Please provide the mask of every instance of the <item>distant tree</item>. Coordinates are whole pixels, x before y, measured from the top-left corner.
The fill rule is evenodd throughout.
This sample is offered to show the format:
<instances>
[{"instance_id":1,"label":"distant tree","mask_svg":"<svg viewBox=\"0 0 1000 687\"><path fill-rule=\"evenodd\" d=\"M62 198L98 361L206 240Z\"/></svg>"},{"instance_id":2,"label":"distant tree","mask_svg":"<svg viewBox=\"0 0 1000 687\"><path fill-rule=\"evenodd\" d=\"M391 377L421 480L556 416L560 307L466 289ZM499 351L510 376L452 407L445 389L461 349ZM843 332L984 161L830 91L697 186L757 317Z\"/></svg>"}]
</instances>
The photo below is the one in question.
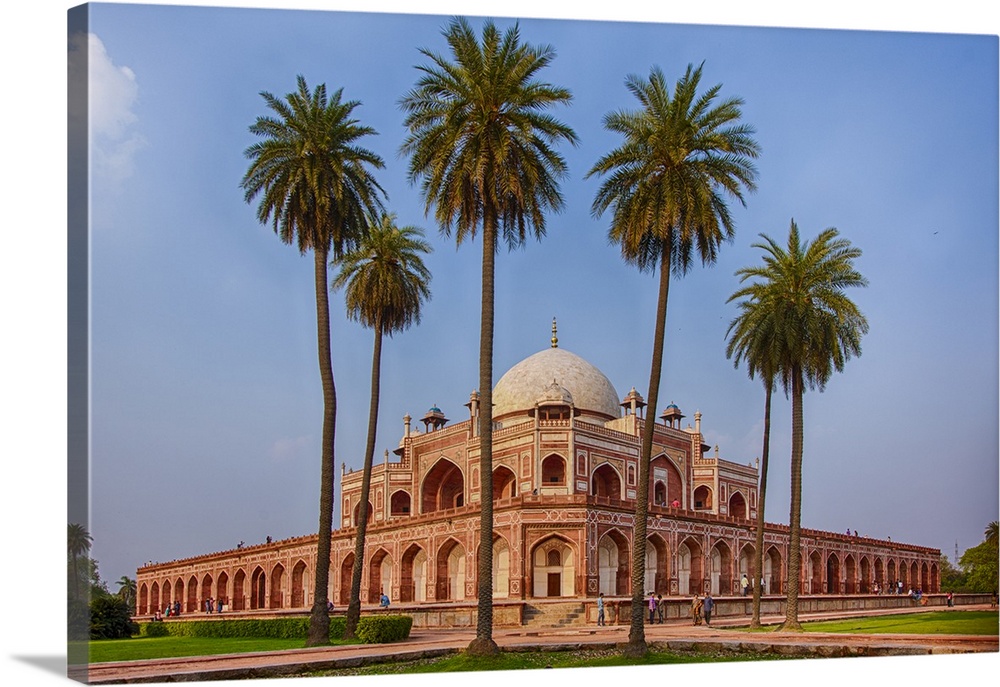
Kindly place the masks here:
<instances>
[{"instance_id":1,"label":"distant tree","mask_svg":"<svg viewBox=\"0 0 1000 687\"><path fill-rule=\"evenodd\" d=\"M369 420L360 499L350 600L348 606L344 639L354 638L360 614L361 602L360 597L366 537L371 476L377 429L379 401L382 339L419 322L422 302L430 297L429 284L431 276L420 255L432 252L420 229L412 226L397 227L394 215L383 215L380 223L371 226L367 235L355 250L348 253L341 261L341 270L333 283L333 289L345 288L348 316L374 331Z\"/></svg>"},{"instance_id":2,"label":"distant tree","mask_svg":"<svg viewBox=\"0 0 1000 687\"><path fill-rule=\"evenodd\" d=\"M122 576L117 582L119 587L118 594L128 605L130 608L134 609L135 607L137 587L136 581L126 576Z\"/></svg>"},{"instance_id":3,"label":"distant tree","mask_svg":"<svg viewBox=\"0 0 1000 687\"><path fill-rule=\"evenodd\" d=\"M997 544L1000 533L997 529L1000 529L1000 523L995 520L990 523L986 528L984 534L986 542Z\"/></svg>"},{"instance_id":4,"label":"distant tree","mask_svg":"<svg viewBox=\"0 0 1000 687\"><path fill-rule=\"evenodd\" d=\"M939 571L940 587L943 592L955 592L966 591L966 577L963 571L955 566L946 555L942 554L939 563Z\"/></svg>"},{"instance_id":5,"label":"distant tree","mask_svg":"<svg viewBox=\"0 0 1000 687\"><path fill-rule=\"evenodd\" d=\"M502 33L491 20L484 23L481 41L465 18L455 18L444 32L451 51L451 58L421 49L430 64L416 67L423 72L415 87L400 101L409 133L400 150L410 156L409 181L420 180L427 213L434 206L435 217L447 237L454 227L457 245L482 233L482 267L479 372L480 524L477 564L477 609L476 636L467 649L472 655L491 655L500 651L492 637L493 602L492 559L493 524L492 471L492 414L495 256L502 242L510 248L523 246L529 233L540 239L545 233L545 212L562 210L564 202L557 181L566 174L566 161L552 146L562 141L576 145L577 137L571 128L546 112L551 107L571 102L570 91L535 78L556 56L550 46L535 47L522 43L517 24Z\"/></svg>"},{"instance_id":6,"label":"distant tree","mask_svg":"<svg viewBox=\"0 0 1000 687\"><path fill-rule=\"evenodd\" d=\"M133 609L123 597L115 595L103 595L92 599L90 606L90 639L124 639L138 633L139 629L138 624L131 620Z\"/></svg>"},{"instance_id":7,"label":"distant tree","mask_svg":"<svg viewBox=\"0 0 1000 687\"><path fill-rule=\"evenodd\" d=\"M970 592L983 593L996 591L1000 582L998 578L998 539L996 535L996 520L986 527L984 541L977 546L967 549L960 558L959 564L966 575L966 586Z\"/></svg>"},{"instance_id":8,"label":"distant tree","mask_svg":"<svg viewBox=\"0 0 1000 687\"><path fill-rule=\"evenodd\" d=\"M263 224L270 224L285 244L296 244L302 255L312 250L314 263L318 355L323 399L319 519L316 571L313 580L313 598L307 646L329 644L329 621L328 604L334 483L334 451L336 424L336 392L331 353L327 260L352 248L366 228L367 218L381 211L384 192L373 177L372 170L384 167L381 157L357 144L360 139L376 133L372 128L360 125L352 114L359 101L341 101L342 88L328 97L325 83L310 91L302 75L297 78L298 89L282 100L265 91L260 94L273 114L259 117L249 131L260 139L245 150L245 156L252 161L241 183L248 204L261 195L256 217Z\"/></svg>"},{"instance_id":9,"label":"distant tree","mask_svg":"<svg viewBox=\"0 0 1000 687\"><path fill-rule=\"evenodd\" d=\"M742 268L737 273L744 286L733 295L734 299L744 298L759 304L766 316L765 325L777 333L770 363L792 399L791 485L789 551L785 630L802 630L798 620L798 600L800 580L801 495L803 443L803 397L806 386L822 391L834 371L842 371L846 360L861 353L860 339L868 330L868 322L856 305L844 292L846 288L867 286L867 281L853 266L861 251L831 228L822 231L813 242L802 242L796 223L792 220L786 248L762 233L763 242L753 246L765 250L762 266Z\"/></svg>"},{"instance_id":10,"label":"distant tree","mask_svg":"<svg viewBox=\"0 0 1000 687\"><path fill-rule=\"evenodd\" d=\"M679 277L688 271L695 253L704 265L714 264L720 245L734 236L734 223L725 199L727 195L743 204L743 192L755 190L756 170L752 162L760 152L751 126L741 121L743 100L731 97L715 103L722 84L698 92L703 67L690 65L671 91L661 70L654 66L648 80L632 74L625 84L642 106L636 111L615 111L604 116L604 128L624 136L624 143L599 159L586 176L606 175L591 207L595 218L614 208L608 239L620 248L623 259L643 271L659 271L658 298L647 402L651 410L656 408L663 358L664 334L671 271ZM638 478L632 554L632 592L630 634L623 653L634 657L646 654L643 602L648 504L647 500L654 418L647 417L643 431Z\"/></svg>"},{"instance_id":11,"label":"distant tree","mask_svg":"<svg viewBox=\"0 0 1000 687\"><path fill-rule=\"evenodd\" d=\"M766 494L769 463L769 444L771 420L771 404L777 368L777 359L780 348L779 333L773 326L768 307L761 301L752 297L738 302L739 314L730 324L727 333L729 339L726 351L727 357L733 358L735 367L745 360L749 377L759 376L765 388L762 446L757 503L753 580L753 592L751 628L760 628L764 535ZM735 294L728 302L736 298Z\"/></svg>"},{"instance_id":12,"label":"distant tree","mask_svg":"<svg viewBox=\"0 0 1000 687\"><path fill-rule=\"evenodd\" d=\"M73 570L72 578L73 586L72 591L74 599L80 600L80 576L78 568L78 558L88 553L94 540L87 530L82 524L68 524L68 537L67 541L68 549L68 554L72 562Z\"/></svg>"}]
</instances>

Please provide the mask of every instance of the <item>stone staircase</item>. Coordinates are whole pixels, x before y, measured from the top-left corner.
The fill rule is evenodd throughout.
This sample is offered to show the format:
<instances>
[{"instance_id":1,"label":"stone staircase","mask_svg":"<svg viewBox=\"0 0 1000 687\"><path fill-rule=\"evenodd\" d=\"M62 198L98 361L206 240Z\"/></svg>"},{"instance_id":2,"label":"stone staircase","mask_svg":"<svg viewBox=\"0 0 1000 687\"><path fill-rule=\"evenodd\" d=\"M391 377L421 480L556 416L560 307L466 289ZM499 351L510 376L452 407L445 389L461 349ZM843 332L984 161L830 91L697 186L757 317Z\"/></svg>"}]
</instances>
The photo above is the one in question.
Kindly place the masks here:
<instances>
[{"instance_id":1,"label":"stone staircase","mask_svg":"<svg viewBox=\"0 0 1000 687\"><path fill-rule=\"evenodd\" d=\"M525 603L523 615L523 625L532 629L549 628L566 628L577 627L586 625L585 608L584 604L577 602L560 602L540 604Z\"/></svg>"}]
</instances>

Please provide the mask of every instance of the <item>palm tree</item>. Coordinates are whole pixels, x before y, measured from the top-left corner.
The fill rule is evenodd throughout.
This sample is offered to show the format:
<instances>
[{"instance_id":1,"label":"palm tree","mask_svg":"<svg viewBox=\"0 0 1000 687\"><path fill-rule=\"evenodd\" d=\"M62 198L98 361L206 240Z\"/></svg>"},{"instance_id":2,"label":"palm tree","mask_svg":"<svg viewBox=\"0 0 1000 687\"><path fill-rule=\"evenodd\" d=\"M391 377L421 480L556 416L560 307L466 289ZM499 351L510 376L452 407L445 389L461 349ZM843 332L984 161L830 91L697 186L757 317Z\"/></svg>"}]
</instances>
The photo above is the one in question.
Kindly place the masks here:
<instances>
[{"instance_id":1,"label":"palm tree","mask_svg":"<svg viewBox=\"0 0 1000 687\"><path fill-rule=\"evenodd\" d=\"M409 226L397 228L394 215L383 215L380 223L370 227L368 234L358 247L342 259L340 272L333 283L333 289L346 288L346 301L349 317L374 331L369 422L362 481L350 599L344 638L353 638L360 615L361 601L360 595L367 523L372 464L375 445L379 400L382 338L419 323L422 302L430 297L429 284L431 276L420 255L432 251L419 228Z\"/></svg>"},{"instance_id":2,"label":"palm tree","mask_svg":"<svg viewBox=\"0 0 1000 687\"><path fill-rule=\"evenodd\" d=\"M80 600L80 578L78 566L78 560L80 556L85 555L90 551L93 542L93 538L82 524L68 524L68 552L72 560L73 566L74 590L74 599Z\"/></svg>"},{"instance_id":3,"label":"palm tree","mask_svg":"<svg viewBox=\"0 0 1000 687\"><path fill-rule=\"evenodd\" d=\"M865 287L868 283L852 264L862 253L832 228L826 229L812 242L801 243L797 225L792 220L786 249L762 233L763 242L753 246L765 250L764 265L737 270L742 282L752 281L732 295L732 299L747 298L760 310L763 325L770 333L766 335L774 345L769 349L768 362L792 400L791 495L786 617L782 630L802 630L798 620L798 603L801 557L800 547L801 485L803 442L803 397L806 386L822 391L834 371L842 371L845 361L861 353L860 339L868 330L868 323L858 308L843 292L848 287Z\"/></svg>"},{"instance_id":4,"label":"palm tree","mask_svg":"<svg viewBox=\"0 0 1000 687\"><path fill-rule=\"evenodd\" d=\"M1000 529L1000 523L995 520L988 524L984 532L985 541L996 544L1000 535L997 530Z\"/></svg>"},{"instance_id":5,"label":"palm tree","mask_svg":"<svg viewBox=\"0 0 1000 687\"><path fill-rule=\"evenodd\" d=\"M381 211L384 192L374 179L371 170L385 166L379 155L357 145L358 139L377 133L351 117L358 101L341 101L342 89L329 96L323 83L310 92L302 75L297 78L298 89L281 100L266 91L260 93L273 115L260 116L249 130L261 139L246 149L245 154L252 162L241 183L248 203L262 193L256 216L262 224L270 224L284 243L295 243L302 254L312 250L314 257L319 363L324 402L321 457L320 508L314 595L307 645L329 644L328 590L333 509L336 394L331 357L327 270L329 256L338 257L355 245L366 227L367 215Z\"/></svg>"},{"instance_id":6,"label":"palm tree","mask_svg":"<svg viewBox=\"0 0 1000 687\"><path fill-rule=\"evenodd\" d=\"M755 539L755 557L753 573L753 594L751 628L760 628L760 607L762 591L765 506L769 456L769 442L772 393L775 383L776 370L775 354L779 344L775 339L777 334L769 325L768 311L759 301L749 298L738 303L740 314L731 322L727 332L729 339L726 351L727 358L733 358L735 368L745 359L750 379L759 374L765 388L763 439L760 468ZM739 296L734 295L726 302L731 302Z\"/></svg>"},{"instance_id":7,"label":"palm tree","mask_svg":"<svg viewBox=\"0 0 1000 687\"><path fill-rule=\"evenodd\" d=\"M539 239L545 234L545 212L562 210L563 200L556 181L566 175L566 162L552 147L560 141L578 142L573 130L545 112L549 107L571 102L569 90L536 80L536 75L555 58L550 46L532 47L521 42L517 24L501 33L492 21L485 21L481 43L465 18L455 18L444 31L452 59L421 49L430 64L416 67L422 74L417 83L400 101L409 133L400 150L410 155L409 176L411 183L420 179L427 214L433 205L434 215L446 237L454 228L458 245L482 231L482 273L479 375L480 411L478 427L480 442L480 532L477 573L478 586L477 633L468 650L476 656L499 652L492 638L492 546L493 542L492 467L492 401L494 309L494 261L501 239L510 248L522 246L529 232Z\"/></svg>"},{"instance_id":8,"label":"palm tree","mask_svg":"<svg viewBox=\"0 0 1000 687\"><path fill-rule=\"evenodd\" d=\"M118 595L123 599L130 610L135 613L135 605L137 588L136 581L127 576L123 576L116 582L119 586Z\"/></svg>"},{"instance_id":9,"label":"palm tree","mask_svg":"<svg viewBox=\"0 0 1000 687\"><path fill-rule=\"evenodd\" d=\"M694 248L705 265L714 263L720 244L734 235L734 223L724 198L726 194L744 204L743 190L754 191L756 171L752 163L759 153L752 126L740 123L742 99L731 98L715 103L722 84L697 94L703 68L689 66L671 94L661 69L652 67L648 81L631 74L625 85L643 106L637 111L616 111L604 116L604 127L625 137L623 144L600 158L587 175L608 175L598 191L591 209L596 218L613 207L609 239L620 246L623 258L643 271L659 271L659 288L653 350L647 403L651 409L656 407L662 364L663 343L670 273L682 276L690 267ZM624 654L639 657L647 652L644 634L642 598L645 568L647 501L645 496L636 500L633 542L631 630ZM646 496L653 435L653 421L644 423L637 493Z\"/></svg>"}]
</instances>

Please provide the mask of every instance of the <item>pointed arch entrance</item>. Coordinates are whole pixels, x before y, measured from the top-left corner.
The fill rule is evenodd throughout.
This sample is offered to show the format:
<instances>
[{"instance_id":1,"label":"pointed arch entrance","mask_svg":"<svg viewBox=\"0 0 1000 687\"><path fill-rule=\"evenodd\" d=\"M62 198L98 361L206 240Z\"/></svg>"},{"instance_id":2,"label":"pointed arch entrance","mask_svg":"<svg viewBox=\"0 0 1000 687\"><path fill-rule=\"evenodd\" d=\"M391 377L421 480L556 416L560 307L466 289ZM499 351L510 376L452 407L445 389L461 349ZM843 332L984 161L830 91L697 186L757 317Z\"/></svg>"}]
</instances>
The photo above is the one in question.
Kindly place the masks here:
<instances>
[{"instance_id":1,"label":"pointed arch entrance","mask_svg":"<svg viewBox=\"0 0 1000 687\"><path fill-rule=\"evenodd\" d=\"M426 513L464 506L464 479L462 471L456 464L444 458L440 458L428 472L424 478L421 490L421 512Z\"/></svg>"},{"instance_id":2,"label":"pointed arch entrance","mask_svg":"<svg viewBox=\"0 0 1000 687\"><path fill-rule=\"evenodd\" d=\"M776 547L772 546L767 550L763 559L763 581L762 593L773 594L780 594L784 592L782 582L783 577L782 568L782 562L780 553Z\"/></svg>"},{"instance_id":3,"label":"pointed arch entrance","mask_svg":"<svg viewBox=\"0 0 1000 687\"><path fill-rule=\"evenodd\" d=\"M826 593L831 594L839 594L841 586L841 568L839 559L836 554L831 553L827 560L827 580Z\"/></svg>"},{"instance_id":4,"label":"pointed arch entrance","mask_svg":"<svg viewBox=\"0 0 1000 687\"><path fill-rule=\"evenodd\" d=\"M233 610L246 610L246 594L245 590L246 576L245 569L239 568L234 576L233 587L232 606Z\"/></svg>"},{"instance_id":5,"label":"pointed arch entrance","mask_svg":"<svg viewBox=\"0 0 1000 687\"><path fill-rule=\"evenodd\" d=\"M198 582L196 577L193 575L188 579L187 590L186 612L195 612L199 610L198 601Z\"/></svg>"},{"instance_id":6,"label":"pointed arch entrance","mask_svg":"<svg viewBox=\"0 0 1000 687\"><path fill-rule=\"evenodd\" d=\"M494 501L516 497L516 477L513 471L504 466L498 466L493 472L493 497Z\"/></svg>"},{"instance_id":7,"label":"pointed arch entrance","mask_svg":"<svg viewBox=\"0 0 1000 687\"><path fill-rule=\"evenodd\" d=\"M555 454L550 454L543 459L541 464L542 478L542 488L561 487L566 487L566 461L562 456Z\"/></svg>"},{"instance_id":8,"label":"pointed arch entrance","mask_svg":"<svg viewBox=\"0 0 1000 687\"><path fill-rule=\"evenodd\" d=\"M250 586L250 610L263 609L266 605L265 589L266 581L266 576L264 571L260 566L256 567L251 575Z\"/></svg>"},{"instance_id":9,"label":"pointed arch entrance","mask_svg":"<svg viewBox=\"0 0 1000 687\"><path fill-rule=\"evenodd\" d=\"M293 568L292 575L292 583L290 607L295 608L305 607L308 593L308 588L307 567L305 562L300 559Z\"/></svg>"},{"instance_id":10,"label":"pointed arch entrance","mask_svg":"<svg viewBox=\"0 0 1000 687\"><path fill-rule=\"evenodd\" d=\"M565 540L555 535L536 544L531 553L532 569L532 595L537 598L571 596L575 595L575 552L571 545Z\"/></svg>"},{"instance_id":11,"label":"pointed arch entrance","mask_svg":"<svg viewBox=\"0 0 1000 687\"><path fill-rule=\"evenodd\" d=\"M510 548L506 540L499 535L495 535L494 539L492 560L493 564L492 576L493 580L493 598L507 598L510 594Z\"/></svg>"},{"instance_id":12,"label":"pointed arch entrance","mask_svg":"<svg viewBox=\"0 0 1000 687\"><path fill-rule=\"evenodd\" d=\"M678 588L679 594L686 595L701 594L703 590L703 550L699 543L693 538L689 537L678 546L677 554Z\"/></svg>"},{"instance_id":13,"label":"pointed arch entrance","mask_svg":"<svg viewBox=\"0 0 1000 687\"><path fill-rule=\"evenodd\" d=\"M850 553L845 558L843 567L844 571L844 581L843 588L845 594L853 594L857 592L856 586L857 572L855 559Z\"/></svg>"},{"instance_id":14,"label":"pointed arch entrance","mask_svg":"<svg viewBox=\"0 0 1000 687\"><path fill-rule=\"evenodd\" d=\"M860 585L858 591L861 593L871 593L872 589L871 566L868 557L865 556L861 558L860 565Z\"/></svg>"},{"instance_id":15,"label":"pointed arch entrance","mask_svg":"<svg viewBox=\"0 0 1000 687\"><path fill-rule=\"evenodd\" d=\"M728 514L732 517L743 519L749 519L749 511L748 504L742 492L738 491L733 491L730 497L728 505Z\"/></svg>"},{"instance_id":16,"label":"pointed arch entrance","mask_svg":"<svg viewBox=\"0 0 1000 687\"><path fill-rule=\"evenodd\" d=\"M368 599L369 603L377 603L383 593L391 597L391 586L393 563L392 558L385 549L380 548L371 557L368 567L369 574Z\"/></svg>"},{"instance_id":17,"label":"pointed arch entrance","mask_svg":"<svg viewBox=\"0 0 1000 687\"><path fill-rule=\"evenodd\" d=\"M426 600L427 555L421 547L414 543L405 550L401 560L401 580L399 597L401 602L422 602Z\"/></svg>"},{"instance_id":18,"label":"pointed arch entrance","mask_svg":"<svg viewBox=\"0 0 1000 687\"><path fill-rule=\"evenodd\" d=\"M603 535L598 543L599 583L599 591L611 596L629 594L630 561L628 541L621 532L613 528Z\"/></svg>"},{"instance_id":19,"label":"pointed arch entrance","mask_svg":"<svg viewBox=\"0 0 1000 687\"><path fill-rule=\"evenodd\" d=\"M594 470L591 480L591 494L595 496L601 497L613 500L620 500L622 496L621 491L621 478L614 468L610 465L606 463Z\"/></svg>"},{"instance_id":20,"label":"pointed arch entrance","mask_svg":"<svg viewBox=\"0 0 1000 687\"><path fill-rule=\"evenodd\" d=\"M437 600L447 600L456 601L465 599L466 567L466 554L464 548L456 540L449 538L439 549L436 558L436 575L437 583L436 594Z\"/></svg>"},{"instance_id":21,"label":"pointed arch entrance","mask_svg":"<svg viewBox=\"0 0 1000 687\"><path fill-rule=\"evenodd\" d=\"M272 570L271 575L271 579L269 601L269 608L276 609L283 608L284 600L284 594L283 585L285 572L285 568L281 563L277 563Z\"/></svg>"},{"instance_id":22,"label":"pointed arch entrance","mask_svg":"<svg viewBox=\"0 0 1000 687\"><path fill-rule=\"evenodd\" d=\"M340 567L340 575L339 604L346 607L350 602L351 591L353 575L353 569L355 557L354 553L350 552L345 557Z\"/></svg>"},{"instance_id":23,"label":"pointed arch entrance","mask_svg":"<svg viewBox=\"0 0 1000 687\"><path fill-rule=\"evenodd\" d=\"M206 603L208 599L213 597L212 591L213 579L210 574L206 573L203 578L201 584L201 593L198 608L199 611L206 610Z\"/></svg>"},{"instance_id":24,"label":"pointed arch entrance","mask_svg":"<svg viewBox=\"0 0 1000 687\"><path fill-rule=\"evenodd\" d=\"M730 548L725 542L719 541L713 546L710 556L711 565L710 580L712 593L718 595L727 595L733 593L732 568L732 554Z\"/></svg>"},{"instance_id":25,"label":"pointed arch entrance","mask_svg":"<svg viewBox=\"0 0 1000 687\"><path fill-rule=\"evenodd\" d=\"M807 561L808 576L807 574L809 587L806 593L813 594L818 594L822 592L823 588L823 572L822 559L818 551L813 551Z\"/></svg>"},{"instance_id":26,"label":"pointed arch entrance","mask_svg":"<svg viewBox=\"0 0 1000 687\"><path fill-rule=\"evenodd\" d=\"M705 485L700 485L695 489L693 494L694 504L694 510L709 511L713 510L713 499L711 489Z\"/></svg>"},{"instance_id":27,"label":"pointed arch entrance","mask_svg":"<svg viewBox=\"0 0 1000 687\"><path fill-rule=\"evenodd\" d=\"M646 555L646 563L644 579L647 589L659 594L668 594L668 579L669 575L668 562L668 551L666 542L660 534L654 533L647 538Z\"/></svg>"},{"instance_id":28,"label":"pointed arch entrance","mask_svg":"<svg viewBox=\"0 0 1000 687\"><path fill-rule=\"evenodd\" d=\"M216 598L218 603L229 606L230 602L228 590L229 580L229 576L226 571L222 571L219 575L216 587Z\"/></svg>"}]
</instances>

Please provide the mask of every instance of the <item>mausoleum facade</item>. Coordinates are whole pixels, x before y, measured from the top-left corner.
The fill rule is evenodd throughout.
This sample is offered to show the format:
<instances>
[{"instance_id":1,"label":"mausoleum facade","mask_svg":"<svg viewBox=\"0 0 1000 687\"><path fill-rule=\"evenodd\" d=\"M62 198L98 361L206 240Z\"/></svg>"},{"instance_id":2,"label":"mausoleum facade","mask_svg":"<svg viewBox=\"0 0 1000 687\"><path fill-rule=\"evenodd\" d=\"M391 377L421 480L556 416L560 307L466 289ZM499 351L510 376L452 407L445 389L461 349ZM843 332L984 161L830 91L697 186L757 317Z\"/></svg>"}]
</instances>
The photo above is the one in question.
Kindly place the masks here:
<instances>
[{"instance_id":1,"label":"mausoleum facade","mask_svg":"<svg viewBox=\"0 0 1000 687\"><path fill-rule=\"evenodd\" d=\"M740 594L740 578L762 579L764 594L785 594L789 559L788 526L765 525L763 571L753 571L758 483L757 464L722 459L718 448L706 444L699 412L683 427L684 414L673 402L654 418L635 387L622 397L598 367L558 345L553 325L552 345L510 368L494 386L493 474L480 475L478 426L479 394L472 392L456 422L434 405L417 421L406 415L398 447L372 466L362 602L376 604L382 590L397 604L475 603L481 483L492 479L494 504L493 587L497 601L630 597L635 499L649 499L644 589L670 597L710 592L717 596ZM148 615L178 600L185 612L200 611L209 597L221 601L229 611L283 612L312 606L317 538L315 534L141 567L137 572L137 615ZM868 594L897 580L927 593L939 591L939 549L858 536L802 529L800 594ZM330 599L344 607L349 600L363 473L341 469L340 528L331 533ZM641 435L648 422L654 430L648 494L637 493Z\"/></svg>"}]
</instances>

